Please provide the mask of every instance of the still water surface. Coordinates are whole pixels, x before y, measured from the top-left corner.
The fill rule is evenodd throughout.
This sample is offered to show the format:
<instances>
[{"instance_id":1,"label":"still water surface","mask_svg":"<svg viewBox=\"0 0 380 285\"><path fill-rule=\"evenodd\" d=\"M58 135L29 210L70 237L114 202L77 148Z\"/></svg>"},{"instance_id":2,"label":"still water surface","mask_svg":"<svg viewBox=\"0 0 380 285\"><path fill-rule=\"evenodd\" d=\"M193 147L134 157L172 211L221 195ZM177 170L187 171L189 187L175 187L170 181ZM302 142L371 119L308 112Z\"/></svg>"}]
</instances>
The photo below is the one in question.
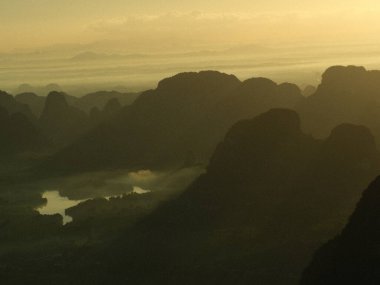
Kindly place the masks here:
<instances>
[{"instance_id":1,"label":"still water surface","mask_svg":"<svg viewBox=\"0 0 380 285\"><path fill-rule=\"evenodd\" d=\"M56 191L45 191L42 195L43 198L47 200L46 204L36 209L41 215L49 215L60 214L63 218L63 225L67 224L73 221L73 218L65 213L65 210L71 207L73 207L85 201L90 199L76 200L71 200L67 197L64 197L60 195L59 191L55 190ZM135 186L132 192L139 194L142 194L150 192L149 190L146 190L140 187ZM120 194L122 195L109 196L103 197L107 199L116 197L120 197L124 194Z\"/></svg>"},{"instance_id":2,"label":"still water surface","mask_svg":"<svg viewBox=\"0 0 380 285\"><path fill-rule=\"evenodd\" d=\"M71 222L73 220L71 216L66 215L65 210L69 208L77 205L81 202L86 200L70 200L70 199L66 197L62 197L59 192L60 191L47 191L43 193L42 197L47 200L47 203L41 207L40 207L36 209L40 214L45 215L49 215L60 214L63 218L63 223L64 225Z\"/></svg>"}]
</instances>

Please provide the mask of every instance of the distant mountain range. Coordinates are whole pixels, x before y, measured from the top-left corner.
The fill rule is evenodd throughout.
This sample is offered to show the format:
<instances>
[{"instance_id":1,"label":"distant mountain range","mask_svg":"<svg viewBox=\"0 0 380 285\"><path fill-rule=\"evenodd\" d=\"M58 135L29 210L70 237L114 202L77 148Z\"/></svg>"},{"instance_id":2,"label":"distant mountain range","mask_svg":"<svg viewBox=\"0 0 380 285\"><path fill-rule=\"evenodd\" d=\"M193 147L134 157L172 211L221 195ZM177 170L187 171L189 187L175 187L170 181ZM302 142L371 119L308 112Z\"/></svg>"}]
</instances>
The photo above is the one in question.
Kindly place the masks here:
<instances>
[{"instance_id":1,"label":"distant mountain range","mask_svg":"<svg viewBox=\"0 0 380 285\"><path fill-rule=\"evenodd\" d=\"M27 253L28 260L18 253L1 255L0 273L22 283L32 275L36 284L40 280L65 284L254 284L277 285L359 284L370 285L379 283L379 245L380 235L379 195L380 179L376 179L368 188L357 205L361 192L380 173L380 155L377 147L380 141L380 71L367 71L364 67L335 66L326 70L318 87L304 90L304 97L298 85L287 83L278 84L266 78L251 78L242 82L233 75L213 71L187 72L163 79L155 89L136 94L113 92L99 92L78 98L59 91L51 91L46 98L29 92L14 96L0 92L0 161L7 169L11 163L36 155L38 162L1 176L1 184L28 183L36 179L89 173L90 180L97 174L90 171L122 170L129 173L138 170L168 173L193 167L207 166L207 170L182 192L160 201L160 206L150 199L146 205L140 195L136 201L117 198L118 208L114 211L106 199L88 202L68 211L81 217L80 224L87 233L76 231L75 227L60 227L59 217L41 218L29 204L21 207L31 216L24 220L17 207L15 222L10 223L8 217L1 220L0 228L21 230L17 222L38 221L27 229L36 236L44 236L58 248L49 249L42 243L42 257L33 250ZM56 230L53 238L40 229L30 229L45 222ZM126 215L119 219L98 219L104 213L104 208L116 218L120 209ZM8 196L0 196L0 209L8 214ZM107 237L98 236L91 229L101 223L102 231ZM132 206L139 206L137 216L133 216Z\"/></svg>"},{"instance_id":2,"label":"distant mountain range","mask_svg":"<svg viewBox=\"0 0 380 285\"><path fill-rule=\"evenodd\" d=\"M376 141L380 141L380 111L378 99L380 92L380 71L366 71L363 67L347 66L337 66L329 68L323 75L321 83L316 90L309 88L308 97L304 97L297 86L289 83L277 84L266 78L252 78L242 82L234 76L212 71L205 71L197 73L184 73L162 80L156 89L143 92L140 97L137 93L97 92L79 98L62 93L69 106L85 112L77 125L88 125L67 140L63 140L61 144L68 146L45 163L52 172L55 168L68 173L107 168L169 168L183 163L190 154L199 162L206 163L218 142L222 139L229 127L239 120L255 116L272 108L292 108L299 113L303 123L302 129L311 134L322 138L327 136L335 126L344 123L349 123L367 126L375 136ZM14 97L2 92L0 104L10 112L21 112L33 122L46 110L45 98L31 93L20 94ZM99 124L100 112L110 99L117 99L121 106L129 105L117 111L118 115L109 117L100 125L91 123L90 114ZM66 133L59 128L55 128L57 133ZM61 119L66 120L69 116L65 114Z\"/></svg>"},{"instance_id":3,"label":"distant mountain range","mask_svg":"<svg viewBox=\"0 0 380 285\"><path fill-rule=\"evenodd\" d=\"M139 93L123 93L115 91L97 91L99 92L91 93L87 94L81 97L70 96L70 95L63 93L69 105L80 109L88 113L89 113L92 108L96 107L100 109L103 109L109 100L116 98L123 106L132 104L134 100L138 97ZM13 97L19 102L28 105L31 109L33 113L36 117L40 116L44 107L45 103L46 96L40 96L30 92L25 93L21 93Z\"/></svg>"},{"instance_id":4,"label":"distant mountain range","mask_svg":"<svg viewBox=\"0 0 380 285\"><path fill-rule=\"evenodd\" d=\"M68 172L88 170L105 167L118 168L122 167L133 168L170 167L175 164L180 165L190 151L201 161L207 161L216 145L230 126L238 120L255 116L272 108L282 107L295 109L300 115L303 122L302 129L318 137L326 137L336 125L350 123L368 126L380 142L380 112L376 95L380 89L377 72L366 71L363 67L332 67L325 72L322 82L315 92L307 98L303 97L300 90L296 85L287 83L278 85L269 79L254 78L241 82L235 77L215 72L185 73L163 80L159 83L157 89L144 92L129 108L125 108L118 117L95 129L86 137L72 145L56 156L52 158L49 170L64 164ZM108 155L104 157L94 158L93 151L99 153L100 149ZM86 147L91 140L92 150ZM150 146L154 141L155 147Z\"/></svg>"},{"instance_id":5,"label":"distant mountain range","mask_svg":"<svg viewBox=\"0 0 380 285\"><path fill-rule=\"evenodd\" d=\"M182 164L189 153L193 154L199 162L206 162L217 144L231 125L239 119L248 118L275 107L294 107L299 101L304 99L298 87L292 84L284 84L278 85L270 80L262 78L254 78L241 82L234 76L212 71L206 71L198 73L184 73L162 80L156 89L144 92L132 105L123 109L117 116L101 125L79 140L52 158L47 165L50 170L59 169L63 171L82 171L107 168L164 168Z\"/></svg>"},{"instance_id":6,"label":"distant mountain range","mask_svg":"<svg viewBox=\"0 0 380 285\"><path fill-rule=\"evenodd\" d=\"M59 148L73 142L76 139L103 121L108 119L118 112L124 106L132 103L138 97L139 93L122 93L114 91L101 91L78 98L61 92L52 92L47 96L39 96L33 93L24 93L14 96L2 91L0 93L0 107L2 114L0 121L0 130L3 134L1 156L11 157L17 154L27 152L54 152ZM94 117L94 112L97 113Z\"/></svg>"},{"instance_id":7,"label":"distant mountain range","mask_svg":"<svg viewBox=\"0 0 380 285\"><path fill-rule=\"evenodd\" d=\"M215 50L204 50L189 52L175 53L148 54L136 53L122 54L112 53L114 54L100 53L91 51L81 52L74 56L68 59L74 61L84 61L107 60L112 60L135 59L160 57L197 56L215 56L227 54L243 54L262 53L266 52L267 53L272 51L274 49L258 45L245 45L243 46L238 46L219 51Z\"/></svg>"}]
</instances>

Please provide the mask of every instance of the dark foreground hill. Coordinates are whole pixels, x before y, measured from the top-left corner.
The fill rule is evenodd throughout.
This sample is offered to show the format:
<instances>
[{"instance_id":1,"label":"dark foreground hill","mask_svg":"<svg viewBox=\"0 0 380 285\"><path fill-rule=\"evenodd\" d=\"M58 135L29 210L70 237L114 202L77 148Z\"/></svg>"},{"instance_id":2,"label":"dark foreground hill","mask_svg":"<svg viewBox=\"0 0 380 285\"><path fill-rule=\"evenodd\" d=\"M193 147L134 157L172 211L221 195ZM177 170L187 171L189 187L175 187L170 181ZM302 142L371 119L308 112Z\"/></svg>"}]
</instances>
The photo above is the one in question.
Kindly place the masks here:
<instances>
[{"instance_id":1,"label":"dark foreground hill","mask_svg":"<svg viewBox=\"0 0 380 285\"><path fill-rule=\"evenodd\" d=\"M379 157L374 140L367 128L347 124L336 127L326 140L319 141L301 132L299 116L293 111L282 109L274 109L253 119L239 122L232 127L222 143L217 147L206 173L197 179L180 197L166 203L108 248L97 265L104 264L105 280L119 284L294 284L299 280L302 270L320 244L341 230L360 195L360 190L379 172Z\"/></svg>"},{"instance_id":2,"label":"dark foreground hill","mask_svg":"<svg viewBox=\"0 0 380 285\"><path fill-rule=\"evenodd\" d=\"M183 164L187 157L192 156L195 161L207 162L216 145L223 137L228 128L239 119L251 117L274 107L292 107L303 98L298 87L292 84L284 84L278 85L268 79L256 78L241 82L234 76L211 71L196 73L184 73L162 80L156 89L145 92L130 106L123 109L120 114L96 128L87 135L70 146L55 156L44 166L51 171L68 172L77 172L97 169L116 168L134 168L138 169L176 167Z\"/></svg>"},{"instance_id":3,"label":"dark foreground hill","mask_svg":"<svg viewBox=\"0 0 380 285\"><path fill-rule=\"evenodd\" d=\"M342 284L340 285L352 284L371 285L380 284L380 180L379 176L365 191L347 225L342 232L334 239L330 241L317 251L312 262L304 273L300 284L305 285L323 285Z\"/></svg>"},{"instance_id":4,"label":"dark foreground hill","mask_svg":"<svg viewBox=\"0 0 380 285\"><path fill-rule=\"evenodd\" d=\"M283 109L273 109L252 119L240 121L232 127L212 155L207 172L195 180L182 194L176 195L160 206L132 219L116 213L123 208L123 201L119 200L120 205L113 210L106 206L106 199L86 203L68 211L74 215L80 225L76 232L74 222L70 231L70 227L61 227L55 239L48 239L55 245L45 248L42 242L37 249L3 256L0 272L7 276L5 284L51 284L51 279L56 284L253 284L277 285L295 284L299 281L302 271L310 261L315 250L342 230L349 215L353 211L363 188L379 173L379 157L374 139L368 129L361 126L346 124L335 127L326 140L318 140L302 132L300 119L294 111ZM103 217L108 211L116 220L108 220ZM97 225L105 239L96 234L97 230L90 230ZM143 197L139 197L139 204L144 207ZM83 230L88 232L83 236L79 235Z\"/></svg>"}]
</instances>

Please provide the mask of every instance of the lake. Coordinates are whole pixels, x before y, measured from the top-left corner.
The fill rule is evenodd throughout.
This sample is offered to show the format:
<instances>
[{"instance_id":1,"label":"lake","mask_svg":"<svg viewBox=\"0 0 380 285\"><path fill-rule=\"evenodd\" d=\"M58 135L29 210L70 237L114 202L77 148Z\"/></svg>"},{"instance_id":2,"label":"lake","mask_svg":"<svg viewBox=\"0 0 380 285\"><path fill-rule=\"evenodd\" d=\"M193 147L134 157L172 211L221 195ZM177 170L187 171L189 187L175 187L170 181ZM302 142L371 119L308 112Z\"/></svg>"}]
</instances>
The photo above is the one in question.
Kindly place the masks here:
<instances>
[{"instance_id":1,"label":"lake","mask_svg":"<svg viewBox=\"0 0 380 285\"><path fill-rule=\"evenodd\" d=\"M80 203L90 199L75 200L71 200L67 197L62 196L58 190L51 191L46 191L42 194L42 198L47 200L46 204L36 209L41 215L53 215L58 214L63 217L63 226L73 221L72 217L66 214L65 210L72 207L76 206ZM138 186L134 186L132 192L139 194L144 194L150 192L150 190L146 190ZM104 198L108 199L116 197L120 197L127 193L122 194L110 196L105 196Z\"/></svg>"},{"instance_id":2,"label":"lake","mask_svg":"<svg viewBox=\"0 0 380 285\"><path fill-rule=\"evenodd\" d=\"M49 215L60 214L63 218L63 225L69 223L73 220L71 216L66 215L65 210L69 208L77 205L81 202L86 200L70 200L70 199L66 197L62 197L59 192L60 191L54 190L56 191L47 191L42 194L42 197L47 200L47 203L41 207L37 208L36 210L42 215Z\"/></svg>"}]
</instances>

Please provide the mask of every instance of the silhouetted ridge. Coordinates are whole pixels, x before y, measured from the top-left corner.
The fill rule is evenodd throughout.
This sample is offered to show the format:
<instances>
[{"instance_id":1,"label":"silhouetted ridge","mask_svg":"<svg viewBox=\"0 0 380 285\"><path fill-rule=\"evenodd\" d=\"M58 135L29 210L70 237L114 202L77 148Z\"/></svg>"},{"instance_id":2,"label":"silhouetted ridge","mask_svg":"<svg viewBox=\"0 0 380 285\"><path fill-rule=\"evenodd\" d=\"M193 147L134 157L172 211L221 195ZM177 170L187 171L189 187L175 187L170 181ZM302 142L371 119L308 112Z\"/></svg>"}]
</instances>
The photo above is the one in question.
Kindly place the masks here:
<instances>
[{"instance_id":1,"label":"silhouetted ridge","mask_svg":"<svg viewBox=\"0 0 380 285\"><path fill-rule=\"evenodd\" d=\"M367 74L367 70L364 67L360 66L334 66L330 67L323 73L322 78L322 84L333 85L337 83L341 83L346 84L352 82L353 84L352 80L358 82L365 78ZM351 81L346 81L349 80Z\"/></svg>"},{"instance_id":2,"label":"silhouetted ridge","mask_svg":"<svg viewBox=\"0 0 380 285\"><path fill-rule=\"evenodd\" d=\"M121 106L131 105L139 95L139 93L123 93L115 91L97 91L99 92L91 93L87 94L77 99L77 101L73 103L73 106L78 108L84 111L89 112L92 108L96 107L100 110L104 109L104 108L109 101L113 99L117 99Z\"/></svg>"},{"instance_id":3,"label":"silhouetted ridge","mask_svg":"<svg viewBox=\"0 0 380 285\"><path fill-rule=\"evenodd\" d=\"M65 145L81 135L88 127L88 119L85 113L69 105L66 100L66 95L65 93L53 91L47 96L44 108L39 119L39 123L43 132L49 138L58 146Z\"/></svg>"},{"instance_id":4,"label":"silhouetted ridge","mask_svg":"<svg viewBox=\"0 0 380 285\"><path fill-rule=\"evenodd\" d=\"M327 139L325 143L326 147L331 149L329 155L337 157L340 154L342 154L342 159L350 160L350 161L363 159L367 159L371 157L375 157L376 151L376 142L372 134L369 129L363 126L359 126L350 124L342 124L333 129L330 135Z\"/></svg>"},{"instance_id":5,"label":"silhouetted ridge","mask_svg":"<svg viewBox=\"0 0 380 285\"><path fill-rule=\"evenodd\" d=\"M174 91L178 95L185 94L188 92L194 92L194 95L197 95L197 92L203 93L208 90L216 89L219 90L221 81L223 81L224 86L232 85L237 85L241 82L233 75L229 75L215 71L202 71L197 73L193 72L181 73L169 78L164 79L159 82L157 87L157 91L162 92L167 92L174 95Z\"/></svg>"},{"instance_id":6,"label":"silhouetted ridge","mask_svg":"<svg viewBox=\"0 0 380 285\"><path fill-rule=\"evenodd\" d=\"M102 117L102 113L99 109L98 107L93 107L90 111L89 116L91 121L97 123L100 121L101 121Z\"/></svg>"},{"instance_id":7,"label":"silhouetted ridge","mask_svg":"<svg viewBox=\"0 0 380 285\"><path fill-rule=\"evenodd\" d=\"M96 127L97 125L110 119L114 116L117 116L119 112L121 112L122 108L123 108L118 99L114 98L111 98L105 105L103 109L104 110L101 110L97 107L93 107L90 111L89 116L91 124Z\"/></svg>"},{"instance_id":8,"label":"silhouetted ridge","mask_svg":"<svg viewBox=\"0 0 380 285\"><path fill-rule=\"evenodd\" d=\"M295 84L285 82L278 85L278 91L280 95L284 97L289 96L294 100L295 99L300 99L300 98L302 94L301 89Z\"/></svg>"},{"instance_id":9,"label":"silhouetted ridge","mask_svg":"<svg viewBox=\"0 0 380 285\"><path fill-rule=\"evenodd\" d=\"M267 111L272 108L294 108L295 105L304 99L297 85L287 83L283 83L279 85L269 79L263 78L251 78L243 82L236 90L234 96L230 98L222 107L223 108L220 112L220 117L217 119L223 122L225 117L230 118L231 121L235 122L241 119L247 119L253 116Z\"/></svg>"},{"instance_id":10,"label":"silhouetted ridge","mask_svg":"<svg viewBox=\"0 0 380 285\"><path fill-rule=\"evenodd\" d=\"M1 107L0 108L0 134L1 138L0 143L0 160L5 157L11 157L16 154L29 151L39 151L47 147L48 143L46 139L36 128L24 114L20 113L9 114L7 110Z\"/></svg>"},{"instance_id":11,"label":"silhouetted ridge","mask_svg":"<svg viewBox=\"0 0 380 285\"><path fill-rule=\"evenodd\" d=\"M294 100L294 97L297 97L297 99L301 99L301 92L300 88L296 85L291 83L282 83L278 85L270 79L264 78L252 78L246 80L242 82L241 87L241 92L249 94L261 94L265 96L278 94L278 95L286 97L289 96Z\"/></svg>"},{"instance_id":12,"label":"silhouetted ridge","mask_svg":"<svg viewBox=\"0 0 380 285\"><path fill-rule=\"evenodd\" d=\"M0 107L2 107L6 109L10 114L16 113L20 113L24 114L27 118L33 122L35 122L36 119L30 110L29 106L25 104L19 102L15 100L15 98L11 95L5 92L0 90Z\"/></svg>"},{"instance_id":13,"label":"silhouetted ridge","mask_svg":"<svg viewBox=\"0 0 380 285\"><path fill-rule=\"evenodd\" d=\"M271 80L266 78L253 78L243 81L241 88L245 91L248 91L253 93L256 92L262 92L265 94L264 92L270 92L274 91L277 86L277 84Z\"/></svg>"},{"instance_id":14,"label":"silhouetted ridge","mask_svg":"<svg viewBox=\"0 0 380 285\"><path fill-rule=\"evenodd\" d=\"M301 90L297 85L290 83L282 83L278 85L270 79L264 78L258 77L260 78L251 78L243 81L239 90L240 93L248 95L253 97L250 99L258 99L254 97L257 97L262 100L267 100L269 104L273 104L272 108L273 107L293 107L296 102L302 99ZM260 101L257 103L261 103Z\"/></svg>"},{"instance_id":15,"label":"silhouetted ridge","mask_svg":"<svg viewBox=\"0 0 380 285\"><path fill-rule=\"evenodd\" d=\"M78 141L53 158L49 163L49 170L59 169L71 172L108 168L122 168L145 169L173 167L180 167L187 160L187 156L190 151L196 161L206 163L217 145L231 126L240 119L249 118L275 107L293 107L302 97L298 87L290 84L279 85L267 79L261 78L251 79L242 83L234 76L212 71L182 73L160 81L156 89L143 92L132 105L124 108L117 114L96 128L82 139ZM94 110L91 116L96 117L98 112Z\"/></svg>"},{"instance_id":16,"label":"silhouetted ridge","mask_svg":"<svg viewBox=\"0 0 380 285\"><path fill-rule=\"evenodd\" d=\"M270 156L280 155L276 150L288 147L296 146L299 141L304 139L309 140L300 130L300 121L298 115L294 111L283 109L273 109L263 114L262 114L251 120L240 121L233 126L227 134L223 143L219 145L211 159L209 169L211 172L215 168L225 167L231 171L234 167L231 166L236 165L236 172L242 171L242 167L252 164L260 168L262 163ZM245 171L240 174L245 175L247 171ZM279 160L284 157L278 157ZM310 137L310 144L312 142Z\"/></svg>"},{"instance_id":17,"label":"silhouetted ridge","mask_svg":"<svg viewBox=\"0 0 380 285\"><path fill-rule=\"evenodd\" d=\"M308 85L303 89L302 94L303 96L308 97L314 94L317 89L316 87L311 85Z\"/></svg>"},{"instance_id":18,"label":"silhouetted ridge","mask_svg":"<svg viewBox=\"0 0 380 285\"><path fill-rule=\"evenodd\" d=\"M301 133L300 124L300 120L298 115L295 111L287 109L272 109L267 112L260 115L249 121L243 121L239 122L233 126L227 135L227 140L231 136L243 136L247 129L250 133L253 130L262 129L262 130L271 128L271 133L267 132L268 137L272 135L279 136L288 134ZM249 136L249 132L247 135Z\"/></svg>"},{"instance_id":19,"label":"silhouetted ridge","mask_svg":"<svg viewBox=\"0 0 380 285\"><path fill-rule=\"evenodd\" d=\"M41 114L44 107L45 101L46 98L42 96L39 96L33 93L22 93L15 96L15 100L21 103L26 104L29 106L34 115L38 118Z\"/></svg>"},{"instance_id":20,"label":"silhouetted ridge","mask_svg":"<svg viewBox=\"0 0 380 285\"><path fill-rule=\"evenodd\" d=\"M380 251L379 247L380 235L380 177L378 177L364 192L362 197L348 223L340 235L330 241L320 249L316 253L312 262L304 273L300 284L305 285L353 284L372 285L380 283Z\"/></svg>"},{"instance_id":21,"label":"silhouetted ridge","mask_svg":"<svg viewBox=\"0 0 380 285\"><path fill-rule=\"evenodd\" d=\"M334 66L329 68L323 73L321 85L318 88L315 95L324 94L324 92L326 96L329 92L331 96L344 96L348 97L348 99L352 96L357 96L357 100L362 99L359 97L366 97L370 98L374 93L372 92L379 93L378 86L379 88L380 84L376 82L370 82L376 80L380 77L380 72L367 71L364 67L352 66ZM366 94L360 94L360 92L366 92ZM371 88L375 87L375 89Z\"/></svg>"},{"instance_id":22,"label":"silhouetted ridge","mask_svg":"<svg viewBox=\"0 0 380 285\"><path fill-rule=\"evenodd\" d=\"M334 66L326 70L322 77L322 81L315 92L305 100L300 102L296 109L299 113L302 119L304 129L319 137L326 137L334 126L344 123L349 123L363 125L369 128L377 139L378 144L380 140L380 103L378 99L380 95L380 71L367 71L364 67L348 66Z\"/></svg>"},{"instance_id":23,"label":"silhouetted ridge","mask_svg":"<svg viewBox=\"0 0 380 285\"><path fill-rule=\"evenodd\" d=\"M65 112L68 110L69 106L66 100L65 95L63 92L51 91L48 95L46 99L44 112L41 116L43 120L44 115L45 116L50 116L55 114L56 113L61 114L59 113Z\"/></svg>"},{"instance_id":24,"label":"silhouetted ridge","mask_svg":"<svg viewBox=\"0 0 380 285\"><path fill-rule=\"evenodd\" d=\"M362 245L368 249L376 246L380 240L380 176L369 185L368 189L364 191L363 195L356 208L353 214L350 218L348 224L341 233L340 237L350 243L354 239L361 242L358 246ZM380 252L378 248L377 249L373 248L374 250L367 253L373 252L371 253L376 256L380 262Z\"/></svg>"},{"instance_id":25,"label":"silhouetted ridge","mask_svg":"<svg viewBox=\"0 0 380 285\"><path fill-rule=\"evenodd\" d=\"M111 271L120 272L118 265L123 261L129 265L125 275L120 275L118 280L148 284L154 280L166 280L165 276L171 275L170 284L185 282L206 284L221 279L227 284L294 284L298 281L304 266L311 257L313 252L321 243L340 231L360 196L360 189L366 185L379 170L379 158L371 133L365 128L348 124L337 127L326 141L318 140L302 132L300 128L301 122L296 112L284 109L273 109L252 119L240 121L233 126L213 154L206 173L202 175L179 197L163 205L139 224L133 232L129 232L112 250ZM139 270L144 264L144 270L151 274L142 277ZM363 159L369 162L360 167ZM349 155L357 150L359 154ZM116 248L120 253L115 255Z\"/></svg>"},{"instance_id":26,"label":"silhouetted ridge","mask_svg":"<svg viewBox=\"0 0 380 285\"><path fill-rule=\"evenodd\" d=\"M122 105L120 103L118 99L114 98L111 98L106 104L103 111L108 115L108 116L118 112L122 109Z\"/></svg>"}]
</instances>

